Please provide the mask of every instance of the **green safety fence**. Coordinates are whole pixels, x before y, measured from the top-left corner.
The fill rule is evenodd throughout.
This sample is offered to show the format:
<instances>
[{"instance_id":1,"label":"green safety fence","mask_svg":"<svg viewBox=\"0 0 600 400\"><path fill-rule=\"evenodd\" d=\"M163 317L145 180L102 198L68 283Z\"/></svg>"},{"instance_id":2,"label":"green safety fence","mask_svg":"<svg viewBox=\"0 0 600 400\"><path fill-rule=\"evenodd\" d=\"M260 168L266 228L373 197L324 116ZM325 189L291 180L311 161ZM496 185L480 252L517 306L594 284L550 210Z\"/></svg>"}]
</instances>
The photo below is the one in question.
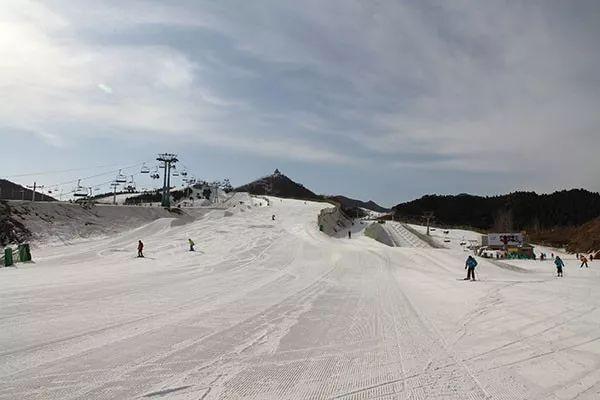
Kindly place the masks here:
<instances>
[{"instance_id":1,"label":"green safety fence","mask_svg":"<svg viewBox=\"0 0 600 400\"><path fill-rule=\"evenodd\" d=\"M8 267L13 266L15 262L28 262L32 260L32 258L29 244L26 243L18 245L17 249L15 250L9 247L5 248L3 254L0 258L0 266ZM16 254L16 259L14 258Z\"/></svg>"},{"instance_id":2,"label":"green safety fence","mask_svg":"<svg viewBox=\"0 0 600 400\"><path fill-rule=\"evenodd\" d=\"M3 265L6 267L12 266L14 262L13 261L13 252L11 248L6 248L5 250L4 248Z\"/></svg>"}]
</instances>

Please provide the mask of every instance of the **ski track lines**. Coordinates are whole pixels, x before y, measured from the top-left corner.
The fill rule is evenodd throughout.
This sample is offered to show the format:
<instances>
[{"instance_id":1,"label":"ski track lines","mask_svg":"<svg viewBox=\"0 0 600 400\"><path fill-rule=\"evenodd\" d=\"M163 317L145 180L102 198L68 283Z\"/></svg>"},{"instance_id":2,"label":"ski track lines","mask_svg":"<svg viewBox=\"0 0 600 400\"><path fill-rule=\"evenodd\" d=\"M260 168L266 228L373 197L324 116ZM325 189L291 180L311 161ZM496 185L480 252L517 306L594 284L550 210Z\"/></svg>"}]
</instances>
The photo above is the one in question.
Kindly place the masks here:
<instances>
[{"instance_id":1,"label":"ski track lines","mask_svg":"<svg viewBox=\"0 0 600 400\"><path fill-rule=\"evenodd\" d=\"M422 240L403 226L402 224L394 222L387 222L383 228L387 230L395 244L399 247L424 248L430 248L431 246Z\"/></svg>"},{"instance_id":2,"label":"ski track lines","mask_svg":"<svg viewBox=\"0 0 600 400\"><path fill-rule=\"evenodd\" d=\"M99 240L39 250L35 267L0 272L0 399L423 399L599 399L600 338L597 277L556 280L547 272L520 273L481 261L478 271L481 282L458 281L464 274L464 254L458 251L433 249L398 223L387 226L400 247L391 248L359 235L352 239L334 239L321 234L316 227L316 216L322 204L273 198L271 207L235 208L234 216L220 217L214 212L195 222L176 226L166 218L134 230ZM147 259L134 258L137 239L145 242ZM189 236L197 243L197 253L186 251Z\"/></svg>"}]
</instances>

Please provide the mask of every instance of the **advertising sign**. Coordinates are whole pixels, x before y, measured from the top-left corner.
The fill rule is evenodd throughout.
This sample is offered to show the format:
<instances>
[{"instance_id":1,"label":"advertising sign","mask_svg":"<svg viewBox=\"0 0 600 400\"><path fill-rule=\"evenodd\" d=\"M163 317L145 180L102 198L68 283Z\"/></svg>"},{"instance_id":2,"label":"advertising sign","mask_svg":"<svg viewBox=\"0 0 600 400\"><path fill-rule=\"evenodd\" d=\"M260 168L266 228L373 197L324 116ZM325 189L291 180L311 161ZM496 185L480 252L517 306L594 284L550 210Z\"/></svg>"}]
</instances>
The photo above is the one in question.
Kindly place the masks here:
<instances>
[{"instance_id":1,"label":"advertising sign","mask_svg":"<svg viewBox=\"0 0 600 400\"><path fill-rule=\"evenodd\" d=\"M523 234L519 233L491 233L487 235L488 237L488 246L522 246L524 241Z\"/></svg>"}]
</instances>

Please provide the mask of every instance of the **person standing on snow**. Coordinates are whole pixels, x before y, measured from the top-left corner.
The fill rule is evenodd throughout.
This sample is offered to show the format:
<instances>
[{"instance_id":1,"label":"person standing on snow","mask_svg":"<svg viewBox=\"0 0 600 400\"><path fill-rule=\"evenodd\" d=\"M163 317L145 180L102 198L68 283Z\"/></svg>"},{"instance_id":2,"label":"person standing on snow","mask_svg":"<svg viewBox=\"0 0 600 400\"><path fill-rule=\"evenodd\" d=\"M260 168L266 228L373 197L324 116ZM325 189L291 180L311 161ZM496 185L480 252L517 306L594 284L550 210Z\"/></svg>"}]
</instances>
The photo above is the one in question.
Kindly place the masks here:
<instances>
[{"instance_id":1,"label":"person standing on snow","mask_svg":"<svg viewBox=\"0 0 600 400\"><path fill-rule=\"evenodd\" d=\"M142 241L140 239L138 242L138 257L144 257L143 252L144 245Z\"/></svg>"},{"instance_id":2,"label":"person standing on snow","mask_svg":"<svg viewBox=\"0 0 600 400\"><path fill-rule=\"evenodd\" d=\"M275 221L275 216L273 213L272 217L272 221Z\"/></svg>"},{"instance_id":3,"label":"person standing on snow","mask_svg":"<svg viewBox=\"0 0 600 400\"><path fill-rule=\"evenodd\" d=\"M580 259L581 263L580 268L581 268L585 265L586 268L590 268L588 267L587 258L583 255L582 254Z\"/></svg>"},{"instance_id":4,"label":"person standing on snow","mask_svg":"<svg viewBox=\"0 0 600 400\"><path fill-rule=\"evenodd\" d=\"M465 268L468 271L467 276L464 280L467 280L472 279L472 281L475 281L475 275L474 273L476 265L477 267L477 262L472 256L468 256L467 260L466 261Z\"/></svg>"},{"instance_id":5,"label":"person standing on snow","mask_svg":"<svg viewBox=\"0 0 600 400\"><path fill-rule=\"evenodd\" d=\"M556 266L557 270L557 276L559 277L563 277L563 271L564 263L561 258L557 255L554 262Z\"/></svg>"},{"instance_id":6,"label":"person standing on snow","mask_svg":"<svg viewBox=\"0 0 600 400\"><path fill-rule=\"evenodd\" d=\"M351 239L351 231L348 231L348 238Z\"/></svg>"},{"instance_id":7,"label":"person standing on snow","mask_svg":"<svg viewBox=\"0 0 600 400\"><path fill-rule=\"evenodd\" d=\"M188 240L190 248L190 251L195 251L194 247L195 245L194 241L190 238Z\"/></svg>"}]
</instances>

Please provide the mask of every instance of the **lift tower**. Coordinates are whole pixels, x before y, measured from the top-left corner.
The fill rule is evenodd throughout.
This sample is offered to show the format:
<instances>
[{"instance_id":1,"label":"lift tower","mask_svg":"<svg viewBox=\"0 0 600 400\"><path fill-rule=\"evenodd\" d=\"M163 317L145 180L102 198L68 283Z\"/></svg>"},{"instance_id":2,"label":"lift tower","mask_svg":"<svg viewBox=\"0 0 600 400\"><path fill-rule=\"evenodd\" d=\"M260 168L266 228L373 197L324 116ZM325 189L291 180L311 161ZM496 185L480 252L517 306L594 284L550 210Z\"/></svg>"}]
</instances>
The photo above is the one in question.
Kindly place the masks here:
<instances>
[{"instance_id":1,"label":"lift tower","mask_svg":"<svg viewBox=\"0 0 600 400\"><path fill-rule=\"evenodd\" d=\"M171 165L176 163L178 160L176 154L168 153L163 153L158 155L157 161L162 162L164 170L163 185L163 191L161 205L164 207L170 207L170 179Z\"/></svg>"},{"instance_id":2,"label":"lift tower","mask_svg":"<svg viewBox=\"0 0 600 400\"><path fill-rule=\"evenodd\" d=\"M435 220L435 216L433 211L425 211L421 217L422 219L426 221L427 230L426 234L428 235L426 236L430 236L430 222L434 221Z\"/></svg>"}]
</instances>

